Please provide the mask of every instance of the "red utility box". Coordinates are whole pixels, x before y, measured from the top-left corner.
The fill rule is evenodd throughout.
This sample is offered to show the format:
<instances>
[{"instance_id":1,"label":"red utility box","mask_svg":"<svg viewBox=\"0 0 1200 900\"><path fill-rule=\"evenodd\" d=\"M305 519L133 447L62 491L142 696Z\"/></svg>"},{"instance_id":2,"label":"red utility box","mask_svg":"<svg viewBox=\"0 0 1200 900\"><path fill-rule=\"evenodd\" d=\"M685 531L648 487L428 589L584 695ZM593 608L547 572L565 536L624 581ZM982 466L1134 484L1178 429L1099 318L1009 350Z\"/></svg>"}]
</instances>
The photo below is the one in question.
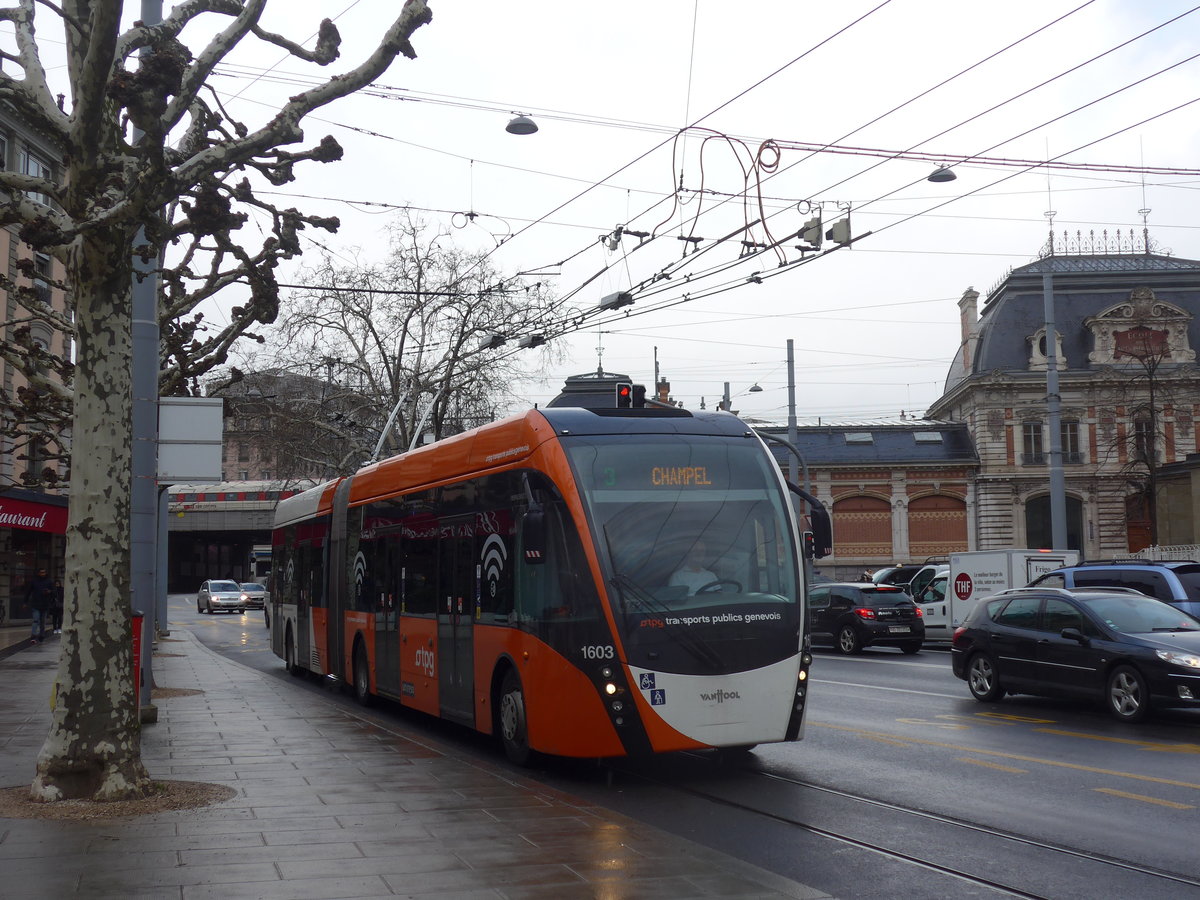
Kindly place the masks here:
<instances>
[{"instance_id":1,"label":"red utility box","mask_svg":"<svg viewBox=\"0 0 1200 900\"><path fill-rule=\"evenodd\" d=\"M135 692L135 709L140 711L141 707L140 700L142 665L141 667L142 635L144 617L142 613L134 611L132 618L132 643L133 665L133 680Z\"/></svg>"}]
</instances>

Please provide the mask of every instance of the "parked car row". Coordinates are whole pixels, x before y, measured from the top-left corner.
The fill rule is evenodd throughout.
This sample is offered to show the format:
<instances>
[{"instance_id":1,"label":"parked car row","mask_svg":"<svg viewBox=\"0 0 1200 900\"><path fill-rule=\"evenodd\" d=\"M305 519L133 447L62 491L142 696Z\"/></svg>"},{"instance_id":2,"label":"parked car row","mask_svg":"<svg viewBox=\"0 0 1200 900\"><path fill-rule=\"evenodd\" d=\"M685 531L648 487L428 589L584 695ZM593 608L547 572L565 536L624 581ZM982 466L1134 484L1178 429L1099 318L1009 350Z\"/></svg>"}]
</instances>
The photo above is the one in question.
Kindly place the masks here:
<instances>
[{"instance_id":1,"label":"parked car row","mask_svg":"<svg viewBox=\"0 0 1200 900\"><path fill-rule=\"evenodd\" d=\"M813 644L828 644L847 655L873 645L898 647L905 653L918 653L923 643L949 642L953 670L979 702L993 703L1010 694L1062 696L1101 701L1116 719L1138 722L1154 707L1200 707L1200 563L1194 561L1160 562L1134 561L1084 563L1061 567L1034 579L1029 586L1002 590L963 607L968 610L953 622L947 608L954 601L947 589L962 598L971 585L948 586L949 566L935 568L911 597L903 586L889 583L891 577L903 582L906 566L877 571L872 582L819 584L810 591L810 625Z\"/></svg>"},{"instance_id":2,"label":"parked car row","mask_svg":"<svg viewBox=\"0 0 1200 900\"><path fill-rule=\"evenodd\" d=\"M196 599L198 613L212 614L217 611L226 611L243 613L250 609L265 609L268 594L265 587L256 583L241 583L230 580L209 580L202 583Z\"/></svg>"}]
</instances>

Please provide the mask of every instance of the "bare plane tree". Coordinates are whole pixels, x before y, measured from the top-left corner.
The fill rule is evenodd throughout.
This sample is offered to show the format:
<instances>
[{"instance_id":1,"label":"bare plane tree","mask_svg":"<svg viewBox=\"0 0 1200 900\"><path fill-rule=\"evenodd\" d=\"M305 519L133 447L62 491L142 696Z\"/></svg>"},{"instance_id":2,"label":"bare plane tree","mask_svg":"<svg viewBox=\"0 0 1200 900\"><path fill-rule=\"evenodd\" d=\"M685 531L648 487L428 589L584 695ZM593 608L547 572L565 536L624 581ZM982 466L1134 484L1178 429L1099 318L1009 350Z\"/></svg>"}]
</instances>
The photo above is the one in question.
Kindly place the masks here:
<instances>
[{"instance_id":1,"label":"bare plane tree","mask_svg":"<svg viewBox=\"0 0 1200 900\"><path fill-rule=\"evenodd\" d=\"M303 117L377 79L399 55L416 57L409 38L432 17L424 0L408 0L382 25L380 43L354 66L293 96L257 126L232 119L206 84L215 67L238 45L256 41L306 63L327 66L339 57L340 36L331 22L323 22L312 50L267 30L259 23L268 0L181 0L158 25L139 22L122 31L124 4L118 0L7 0L0 12L16 51L1 53L0 101L63 149L60 178L1 171L0 224L16 226L23 242L63 262L74 321L52 321L55 327L74 330L75 358L71 368L37 356L33 366L19 338L0 349L48 399L41 415L71 413L71 465L66 588L67 621L58 673L57 705L31 790L34 800L120 799L141 795L151 784L141 760L130 660L131 283L135 251L152 266L168 245L175 264L159 273L164 287L162 385L166 393L186 391L191 381L225 359L233 342L257 323L271 323L279 310L274 265L298 251L297 230L308 225L331 228L337 223L274 208L255 197L250 176L278 185L289 181L298 162L337 160L342 151L330 137L295 153L280 148L303 141ZM204 332L195 304L236 283L248 296L227 328ZM61 107L53 95L38 43L46 34L64 41L69 94ZM270 238L253 248L235 234L251 214L270 220ZM204 43L193 48L185 44L185 31ZM51 311L27 306L27 311L44 318Z\"/></svg>"},{"instance_id":2,"label":"bare plane tree","mask_svg":"<svg viewBox=\"0 0 1200 900\"><path fill-rule=\"evenodd\" d=\"M414 437L428 432L438 439L493 420L512 398L510 386L521 374L511 350L514 336L536 335L555 312L545 286L499 275L483 253L456 248L451 234L404 214L390 227L390 252L382 262L339 266L328 256L303 275L308 288L291 298L267 347L255 353L255 360L268 360L275 380L290 372L298 383L319 382L320 389L292 395L290 402L261 407L273 422L259 432L272 446L260 448L276 459L296 456L298 447L311 454L304 462L324 471L326 476L350 473L372 456L382 434L381 457L408 449ZM502 350L488 346L502 336L511 340ZM279 380L274 396L282 398L287 391Z\"/></svg>"},{"instance_id":3,"label":"bare plane tree","mask_svg":"<svg viewBox=\"0 0 1200 900\"><path fill-rule=\"evenodd\" d=\"M1165 457L1170 442L1169 437L1180 422L1190 423L1197 382L1195 365L1173 363L1166 331L1152 327L1153 323L1139 322L1131 329L1120 353L1121 368L1111 370L1105 379L1117 379L1109 391L1119 408L1108 411L1111 423L1107 429L1109 436L1100 449L1104 456L1115 461L1121 476L1144 512L1149 526L1149 540L1152 545L1158 544L1158 500L1162 465L1174 461Z\"/></svg>"}]
</instances>

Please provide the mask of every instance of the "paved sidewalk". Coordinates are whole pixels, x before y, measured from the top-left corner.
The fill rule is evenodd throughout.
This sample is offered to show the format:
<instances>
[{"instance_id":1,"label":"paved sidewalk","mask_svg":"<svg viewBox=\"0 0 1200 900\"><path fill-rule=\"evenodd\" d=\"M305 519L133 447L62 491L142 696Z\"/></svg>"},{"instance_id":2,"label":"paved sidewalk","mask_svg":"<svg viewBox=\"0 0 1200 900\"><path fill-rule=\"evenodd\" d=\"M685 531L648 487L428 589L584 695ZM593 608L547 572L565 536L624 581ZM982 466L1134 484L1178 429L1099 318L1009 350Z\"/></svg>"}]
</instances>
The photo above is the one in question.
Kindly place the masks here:
<instances>
[{"instance_id":1,"label":"paved sidewalk","mask_svg":"<svg viewBox=\"0 0 1200 900\"><path fill-rule=\"evenodd\" d=\"M235 799L209 808L116 820L82 822L0 819L0 896L18 898L167 898L197 900L406 897L437 898L648 898L820 898L828 895L522 778L499 766L466 758L398 719L379 727L292 684L220 657L180 628L155 648L154 672L160 688L202 688L198 696L157 699L159 722L144 726L143 757L153 778L224 783L238 790ZM50 721L48 702L60 648L57 638L0 660L0 788L28 784Z\"/></svg>"}]
</instances>

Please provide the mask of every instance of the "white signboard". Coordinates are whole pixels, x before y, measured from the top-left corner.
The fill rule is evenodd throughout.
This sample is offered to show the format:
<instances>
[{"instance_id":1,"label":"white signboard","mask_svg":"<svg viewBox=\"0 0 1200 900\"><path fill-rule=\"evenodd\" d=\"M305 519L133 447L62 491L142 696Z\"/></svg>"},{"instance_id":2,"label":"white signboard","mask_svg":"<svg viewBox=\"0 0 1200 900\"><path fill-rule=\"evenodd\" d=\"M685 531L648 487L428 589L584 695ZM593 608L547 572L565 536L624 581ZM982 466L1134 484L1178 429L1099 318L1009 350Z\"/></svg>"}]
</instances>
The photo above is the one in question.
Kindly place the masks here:
<instances>
[{"instance_id":1,"label":"white signboard","mask_svg":"<svg viewBox=\"0 0 1200 900\"><path fill-rule=\"evenodd\" d=\"M223 398L161 397L159 403L158 481L165 484L218 482L222 480Z\"/></svg>"}]
</instances>

